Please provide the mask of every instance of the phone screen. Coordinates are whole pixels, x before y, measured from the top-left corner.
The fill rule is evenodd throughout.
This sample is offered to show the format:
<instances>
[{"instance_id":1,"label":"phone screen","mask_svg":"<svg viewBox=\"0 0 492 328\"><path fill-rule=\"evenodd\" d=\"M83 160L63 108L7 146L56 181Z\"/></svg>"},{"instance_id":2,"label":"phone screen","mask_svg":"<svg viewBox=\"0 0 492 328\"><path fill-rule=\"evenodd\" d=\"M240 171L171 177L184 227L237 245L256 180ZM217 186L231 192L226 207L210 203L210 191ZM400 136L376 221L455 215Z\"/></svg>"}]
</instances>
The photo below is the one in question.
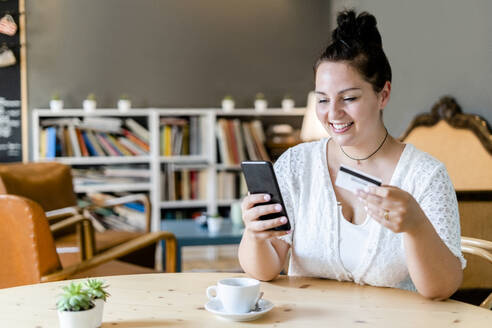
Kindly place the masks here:
<instances>
[{"instance_id":1,"label":"phone screen","mask_svg":"<svg viewBox=\"0 0 492 328\"><path fill-rule=\"evenodd\" d=\"M288 222L281 226L271 229L272 230L278 230L283 231L292 229L287 215L282 197L274 171L272 163L267 161L246 161L241 163L242 170L250 193L255 194L262 193L269 194L271 197L270 201L254 205L257 206L271 204L280 204L282 207L282 211L266 215L260 217L261 220L265 220L272 219L283 216L287 218Z\"/></svg>"}]
</instances>

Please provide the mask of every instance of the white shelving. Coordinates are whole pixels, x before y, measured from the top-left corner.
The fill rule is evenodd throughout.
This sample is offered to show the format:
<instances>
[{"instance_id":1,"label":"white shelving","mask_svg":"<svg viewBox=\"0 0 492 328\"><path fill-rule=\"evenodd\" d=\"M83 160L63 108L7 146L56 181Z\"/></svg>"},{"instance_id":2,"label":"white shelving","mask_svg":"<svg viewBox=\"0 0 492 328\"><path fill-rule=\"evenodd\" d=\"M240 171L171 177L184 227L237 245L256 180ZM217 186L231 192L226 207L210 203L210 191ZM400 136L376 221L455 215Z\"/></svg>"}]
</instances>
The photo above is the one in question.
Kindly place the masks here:
<instances>
[{"instance_id":1,"label":"white shelving","mask_svg":"<svg viewBox=\"0 0 492 328\"><path fill-rule=\"evenodd\" d=\"M112 192L135 191L151 191L151 183L140 183L128 184L116 183L114 184L103 184L81 185L75 185L75 190L77 193L98 192Z\"/></svg>"},{"instance_id":2,"label":"white shelving","mask_svg":"<svg viewBox=\"0 0 492 328\"><path fill-rule=\"evenodd\" d=\"M124 113L120 112L116 109L97 109L89 114L81 109L65 109L60 112L55 112L45 109L35 109L32 116L33 120L33 136L31 153L33 161L57 161L71 165L143 164L148 164L150 171L150 183L116 183L85 185L75 185L76 192L89 192L93 191L108 192L135 191L149 191L152 206L152 231L160 230L161 209L205 208L210 213L215 213L219 206L229 206L234 200L217 200L217 172L222 170L235 171L240 171L240 165L228 166L217 163L216 153L215 126L218 118L231 118L235 117L243 119L252 118L273 117L280 122L282 117L303 117L305 108L298 108L288 111L276 108L258 112L252 109L236 109L230 112L212 108L196 109L169 108L165 109L153 108L136 108ZM150 134L150 156L62 157L51 159L39 158L39 140L40 122L45 119L66 117L81 118L86 116L101 117L138 118L145 121ZM202 155L172 156L160 156L160 117L189 117L191 116L201 116L203 121L202 148ZM203 200L162 201L161 170L163 165L172 165L177 168L187 167L204 170L207 176L207 198Z\"/></svg>"}]
</instances>

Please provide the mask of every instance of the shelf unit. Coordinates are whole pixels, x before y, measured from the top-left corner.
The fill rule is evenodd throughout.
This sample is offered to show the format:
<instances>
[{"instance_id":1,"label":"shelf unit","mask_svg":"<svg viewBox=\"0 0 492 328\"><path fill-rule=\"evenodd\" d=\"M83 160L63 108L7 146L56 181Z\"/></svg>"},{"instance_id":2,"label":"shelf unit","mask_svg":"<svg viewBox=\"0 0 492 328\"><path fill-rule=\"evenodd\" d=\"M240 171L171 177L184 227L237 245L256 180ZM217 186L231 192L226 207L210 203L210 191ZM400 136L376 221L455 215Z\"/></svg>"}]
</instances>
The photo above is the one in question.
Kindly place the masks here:
<instances>
[{"instance_id":1,"label":"shelf unit","mask_svg":"<svg viewBox=\"0 0 492 328\"><path fill-rule=\"evenodd\" d=\"M229 112L214 108L193 109L175 108L136 108L126 112L121 112L116 109L97 109L93 112L88 113L81 109L65 109L60 112L53 112L47 109L34 109L32 117L33 123L33 136L31 153L33 161L58 161L66 164L73 165L142 164L148 164L150 171L150 183L121 184L117 183L75 186L75 192L93 192L144 191L149 193L152 205L152 231L160 230L161 209L169 209L206 208L207 212L214 213L222 206L228 206L238 199L217 200L217 172L224 170L236 172L240 172L240 165L228 166L217 162L216 154L217 152L215 130L216 123L219 118L260 119L270 117L281 122L282 117L295 117L302 118L305 108L298 108L288 111L277 108L258 112L253 109L239 109ZM146 121L150 136L150 152L148 156L111 156L89 157L60 157L52 159L39 158L39 140L40 124L42 120L51 118L76 117L80 118L85 116L128 118L139 118ZM189 117L197 116L201 117L204 123L202 149L202 155L170 156L160 156L160 119L164 117ZM161 173L162 165L173 165L179 167L194 168L205 171L207 176L206 199L198 200L162 201Z\"/></svg>"}]
</instances>

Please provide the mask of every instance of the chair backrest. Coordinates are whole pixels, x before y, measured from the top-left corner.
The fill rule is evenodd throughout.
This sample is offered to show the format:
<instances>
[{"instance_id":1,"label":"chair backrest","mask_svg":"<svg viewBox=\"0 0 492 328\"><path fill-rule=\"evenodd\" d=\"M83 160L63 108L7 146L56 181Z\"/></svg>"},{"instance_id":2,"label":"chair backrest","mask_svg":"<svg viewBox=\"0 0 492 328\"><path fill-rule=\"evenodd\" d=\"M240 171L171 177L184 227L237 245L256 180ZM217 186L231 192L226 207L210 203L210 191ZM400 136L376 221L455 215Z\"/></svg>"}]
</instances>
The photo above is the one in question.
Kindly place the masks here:
<instances>
[{"instance_id":1,"label":"chair backrest","mask_svg":"<svg viewBox=\"0 0 492 328\"><path fill-rule=\"evenodd\" d=\"M454 99L449 97L443 97L432 107L431 112L419 115L412 122L400 139L407 143L411 143L418 148L431 154L445 164L457 193L460 216L462 236L477 238L492 241L492 138L488 123L477 115L464 114ZM464 272L462 288L492 288L492 275L490 275L490 264L473 255L467 255L468 265Z\"/></svg>"},{"instance_id":2,"label":"chair backrest","mask_svg":"<svg viewBox=\"0 0 492 328\"><path fill-rule=\"evenodd\" d=\"M61 208L73 206L77 204L76 196L74 192L71 171L70 167L61 163L51 162L49 163L20 163L4 164L0 165L0 194L10 194L22 196L30 199L40 204L44 211L48 211Z\"/></svg>"},{"instance_id":3,"label":"chair backrest","mask_svg":"<svg viewBox=\"0 0 492 328\"><path fill-rule=\"evenodd\" d=\"M36 283L40 282L40 278L44 275L51 273L61 268L54 242L48 223L43 210L40 205L31 200L23 197L12 195L0 195L0 288L4 288Z\"/></svg>"},{"instance_id":4,"label":"chair backrest","mask_svg":"<svg viewBox=\"0 0 492 328\"><path fill-rule=\"evenodd\" d=\"M478 116L470 114L464 114L455 100L449 97L444 97L435 104L429 113L418 115L413 121L400 139L432 155L445 164L455 188L457 191L480 190L492 190L492 137L486 121Z\"/></svg>"}]
</instances>

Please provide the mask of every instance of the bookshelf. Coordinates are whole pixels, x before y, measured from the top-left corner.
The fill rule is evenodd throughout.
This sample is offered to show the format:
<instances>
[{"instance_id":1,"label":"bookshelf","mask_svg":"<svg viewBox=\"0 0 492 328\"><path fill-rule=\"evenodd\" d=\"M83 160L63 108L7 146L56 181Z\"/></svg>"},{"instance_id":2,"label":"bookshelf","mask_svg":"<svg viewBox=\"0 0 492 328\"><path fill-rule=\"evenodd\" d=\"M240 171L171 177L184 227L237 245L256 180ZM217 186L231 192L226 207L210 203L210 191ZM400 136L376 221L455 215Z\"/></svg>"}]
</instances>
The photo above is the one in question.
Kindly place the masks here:
<instances>
[{"instance_id":1,"label":"bookshelf","mask_svg":"<svg viewBox=\"0 0 492 328\"><path fill-rule=\"evenodd\" d=\"M234 201L238 201L240 197L217 197L219 192L218 179L228 176L225 181L232 175L239 177L241 172L237 155L234 162L227 163L219 156L224 156L217 147L216 133L219 120L232 121L237 119L240 128L244 122L250 122L254 120L279 123L296 121L299 129L305 109L297 108L290 111L279 109L268 109L262 112L257 112L252 109L237 109L229 113L215 108L192 109L174 108L135 108L127 112L121 112L116 109L97 109L89 114L81 109L65 109L60 112L53 112L47 109L34 109L32 115L33 138L31 152L33 161L57 161L76 167L106 167L110 165L129 167L142 165L150 171L148 181L130 182L109 182L82 184L75 183L75 191L79 193L94 192L148 192L152 207L151 230L160 230L161 212L170 210L187 209L205 210L209 213L216 213L221 208L230 206ZM41 153L42 145L46 140L41 137L43 133L50 125L49 120L73 119L83 122L88 118L104 118L122 120L124 128L129 128L124 123L128 118L137 122L148 131L148 154L116 156L107 153L102 156L62 156L59 149L47 159L46 153ZM194 192L185 188L189 195L185 197L167 197L170 192L169 181L174 180L174 174L180 174L184 181L191 186L198 181L199 187ZM174 147L170 146L166 133L174 136L187 135L183 140L189 140L190 144L179 144L181 150L179 154L173 152ZM187 149L185 155L182 149Z\"/></svg>"}]
</instances>

